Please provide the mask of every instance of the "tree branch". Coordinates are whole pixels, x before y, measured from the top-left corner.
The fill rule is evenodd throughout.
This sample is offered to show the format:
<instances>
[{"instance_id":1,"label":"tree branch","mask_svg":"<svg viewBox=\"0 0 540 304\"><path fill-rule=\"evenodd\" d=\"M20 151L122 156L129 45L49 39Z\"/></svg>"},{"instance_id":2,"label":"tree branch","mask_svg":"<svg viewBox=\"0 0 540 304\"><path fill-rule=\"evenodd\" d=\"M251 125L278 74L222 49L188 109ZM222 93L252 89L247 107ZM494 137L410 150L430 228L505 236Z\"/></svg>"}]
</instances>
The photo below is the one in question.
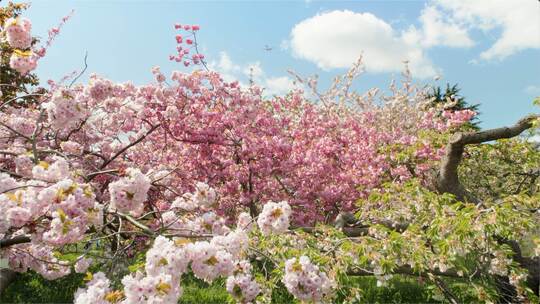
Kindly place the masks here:
<instances>
[{"instance_id":1,"label":"tree branch","mask_svg":"<svg viewBox=\"0 0 540 304\"><path fill-rule=\"evenodd\" d=\"M472 144L478 144L495 140L516 137L526 130L532 127L534 119L539 119L540 115L531 115L520 119L514 126L491 129L483 131L466 133L457 133L451 137L446 148L446 153L441 163L436 182L437 190L442 193L450 193L455 195L458 200L472 202L478 204L478 199L468 192L459 181L458 172L458 168L461 161L465 146Z\"/></svg>"},{"instance_id":2,"label":"tree branch","mask_svg":"<svg viewBox=\"0 0 540 304\"><path fill-rule=\"evenodd\" d=\"M134 219L132 216L117 211L113 214L120 216L120 217L125 219L129 222L135 226L139 228L145 233L151 236L155 236L155 232L147 226Z\"/></svg>"},{"instance_id":3,"label":"tree branch","mask_svg":"<svg viewBox=\"0 0 540 304\"><path fill-rule=\"evenodd\" d=\"M31 241L30 237L25 235L19 235L12 238L2 239L0 241L0 248L3 248L19 244L27 243Z\"/></svg>"},{"instance_id":4,"label":"tree branch","mask_svg":"<svg viewBox=\"0 0 540 304\"><path fill-rule=\"evenodd\" d=\"M417 271L408 265L404 265L396 268L392 270L391 274L398 274L415 276L419 276L429 278L429 274L446 277L455 278L466 279L471 277L466 275L460 276L457 271L453 270L449 270L443 271L432 269L434 270ZM373 276L375 273L362 269L354 269L356 270L351 270L347 272L348 275L355 276ZM476 278L480 277L480 273L473 273L472 278Z\"/></svg>"}]
</instances>

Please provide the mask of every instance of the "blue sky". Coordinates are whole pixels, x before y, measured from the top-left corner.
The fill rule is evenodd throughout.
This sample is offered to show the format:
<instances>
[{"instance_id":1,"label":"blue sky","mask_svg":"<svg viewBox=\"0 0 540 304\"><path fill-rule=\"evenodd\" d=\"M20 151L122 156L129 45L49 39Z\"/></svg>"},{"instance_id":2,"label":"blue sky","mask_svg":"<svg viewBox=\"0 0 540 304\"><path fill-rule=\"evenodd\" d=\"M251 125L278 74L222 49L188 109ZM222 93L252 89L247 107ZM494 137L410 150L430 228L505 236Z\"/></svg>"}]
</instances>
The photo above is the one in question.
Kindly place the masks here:
<instances>
[{"instance_id":1,"label":"blue sky","mask_svg":"<svg viewBox=\"0 0 540 304\"><path fill-rule=\"evenodd\" d=\"M287 69L292 69L302 75L319 74L323 88L328 85L332 77L346 71L345 67L363 52L367 71L356 84L359 91L375 87L386 87L392 78L399 77L403 59L408 59L417 82L429 84L458 83L469 102L480 103L482 126L487 128L510 124L525 114L538 110L532 106L532 99L540 94L540 2L533 0L508 0L346 1L138 1L91 0L85 1L35 0L26 14L32 21L34 34L45 37L48 30L74 8L75 12L36 70L42 80L57 79L82 67L84 54L88 52L88 70L116 81L133 81L136 85L152 81L151 67L159 65L165 73L186 68L167 59L175 48L173 23L200 24L198 39L203 52L213 68L220 71L229 78L247 82L246 69L255 68L257 82L272 92L284 92L291 82ZM264 45L272 46L272 51L264 51Z\"/></svg>"}]
</instances>

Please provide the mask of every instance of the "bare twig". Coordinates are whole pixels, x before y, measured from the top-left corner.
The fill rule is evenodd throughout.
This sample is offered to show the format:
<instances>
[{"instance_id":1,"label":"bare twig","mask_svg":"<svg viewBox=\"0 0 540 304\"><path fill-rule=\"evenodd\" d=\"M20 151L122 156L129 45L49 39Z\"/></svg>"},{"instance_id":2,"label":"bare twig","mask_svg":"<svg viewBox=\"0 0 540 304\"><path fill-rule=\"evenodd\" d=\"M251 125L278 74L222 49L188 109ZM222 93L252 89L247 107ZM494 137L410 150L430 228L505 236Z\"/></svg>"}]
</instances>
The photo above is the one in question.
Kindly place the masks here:
<instances>
[{"instance_id":1,"label":"bare twig","mask_svg":"<svg viewBox=\"0 0 540 304\"><path fill-rule=\"evenodd\" d=\"M84 61L84 67L81 71L72 81L69 85L68 87L70 87L84 74L88 67L87 61L88 55L88 51L85 52Z\"/></svg>"}]
</instances>

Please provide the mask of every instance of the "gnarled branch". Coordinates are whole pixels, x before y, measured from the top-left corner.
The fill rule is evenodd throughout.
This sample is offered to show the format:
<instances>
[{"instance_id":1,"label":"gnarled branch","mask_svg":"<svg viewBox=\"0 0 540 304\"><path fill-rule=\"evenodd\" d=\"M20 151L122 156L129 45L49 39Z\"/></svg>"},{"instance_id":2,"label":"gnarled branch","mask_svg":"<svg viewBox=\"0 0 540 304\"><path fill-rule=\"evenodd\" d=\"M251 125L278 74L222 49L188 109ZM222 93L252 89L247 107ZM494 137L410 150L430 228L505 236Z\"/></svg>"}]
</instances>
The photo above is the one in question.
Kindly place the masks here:
<instances>
[{"instance_id":1,"label":"gnarled branch","mask_svg":"<svg viewBox=\"0 0 540 304\"><path fill-rule=\"evenodd\" d=\"M532 127L534 120L540 118L540 115L530 115L521 119L514 126L491 129L483 131L466 133L457 133L451 137L446 148L446 153L441 163L436 182L437 190L442 193L450 193L455 195L458 200L472 202L478 204L479 202L477 198L466 190L460 182L458 175L458 168L461 161L465 146L472 144L478 144L495 140L516 137L526 130Z\"/></svg>"}]
</instances>

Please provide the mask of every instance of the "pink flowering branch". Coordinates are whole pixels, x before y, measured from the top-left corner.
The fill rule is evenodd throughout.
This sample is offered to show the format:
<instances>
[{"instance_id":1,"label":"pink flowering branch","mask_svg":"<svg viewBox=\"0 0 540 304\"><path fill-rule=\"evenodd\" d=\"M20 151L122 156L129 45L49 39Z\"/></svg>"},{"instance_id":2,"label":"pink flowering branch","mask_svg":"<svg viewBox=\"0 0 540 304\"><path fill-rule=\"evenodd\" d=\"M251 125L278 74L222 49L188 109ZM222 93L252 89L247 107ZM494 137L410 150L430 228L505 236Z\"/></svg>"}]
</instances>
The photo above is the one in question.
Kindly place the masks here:
<instances>
[{"instance_id":1,"label":"pink flowering branch","mask_svg":"<svg viewBox=\"0 0 540 304\"><path fill-rule=\"evenodd\" d=\"M10 126L0 121L0 125L4 127L10 131L21 137L22 137L31 142L33 140L30 137L23 134L16 130Z\"/></svg>"},{"instance_id":2,"label":"pink flowering branch","mask_svg":"<svg viewBox=\"0 0 540 304\"><path fill-rule=\"evenodd\" d=\"M170 55L169 58L171 61L182 62L186 68L192 64L196 65L201 63L208 72L209 70L204 59L204 55L199 52L198 45L196 34L201 28L197 25L185 25L175 24L174 27L177 30L183 30L189 34L188 39L179 34L175 36L176 41L177 45L177 55ZM190 58L189 55L191 49L195 50L195 54L193 54Z\"/></svg>"},{"instance_id":3,"label":"pink flowering branch","mask_svg":"<svg viewBox=\"0 0 540 304\"><path fill-rule=\"evenodd\" d=\"M36 51L36 54L40 57L44 57L48 48L50 47L55 39L60 33L62 28L73 15L75 11L73 9L69 14L63 17L62 18L60 22L57 26L50 29L49 29L48 33L48 37L43 47Z\"/></svg>"},{"instance_id":4,"label":"pink flowering branch","mask_svg":"<svg viewBox=\"0 0 540 304\"><path fill-rule=\"evenodd\" d=\"M7 193L13 191L30 187L43 188L46 186L38 185L23 185L16 187L7 189L1 192L0 193L1 194Z\"/></svg>"},{"instance_id":5,"label":"pink flowering branch","mask_svg":"<svg viewBox=\"0 0 540 304\"><path fill-rule=\"evenodd\" d=\"M6 173L11 176L17 178L23 179L25 178L24 176L11 171L3 168L0 168L0 172L2 172Z\"/></svg>"}]
</instances>

